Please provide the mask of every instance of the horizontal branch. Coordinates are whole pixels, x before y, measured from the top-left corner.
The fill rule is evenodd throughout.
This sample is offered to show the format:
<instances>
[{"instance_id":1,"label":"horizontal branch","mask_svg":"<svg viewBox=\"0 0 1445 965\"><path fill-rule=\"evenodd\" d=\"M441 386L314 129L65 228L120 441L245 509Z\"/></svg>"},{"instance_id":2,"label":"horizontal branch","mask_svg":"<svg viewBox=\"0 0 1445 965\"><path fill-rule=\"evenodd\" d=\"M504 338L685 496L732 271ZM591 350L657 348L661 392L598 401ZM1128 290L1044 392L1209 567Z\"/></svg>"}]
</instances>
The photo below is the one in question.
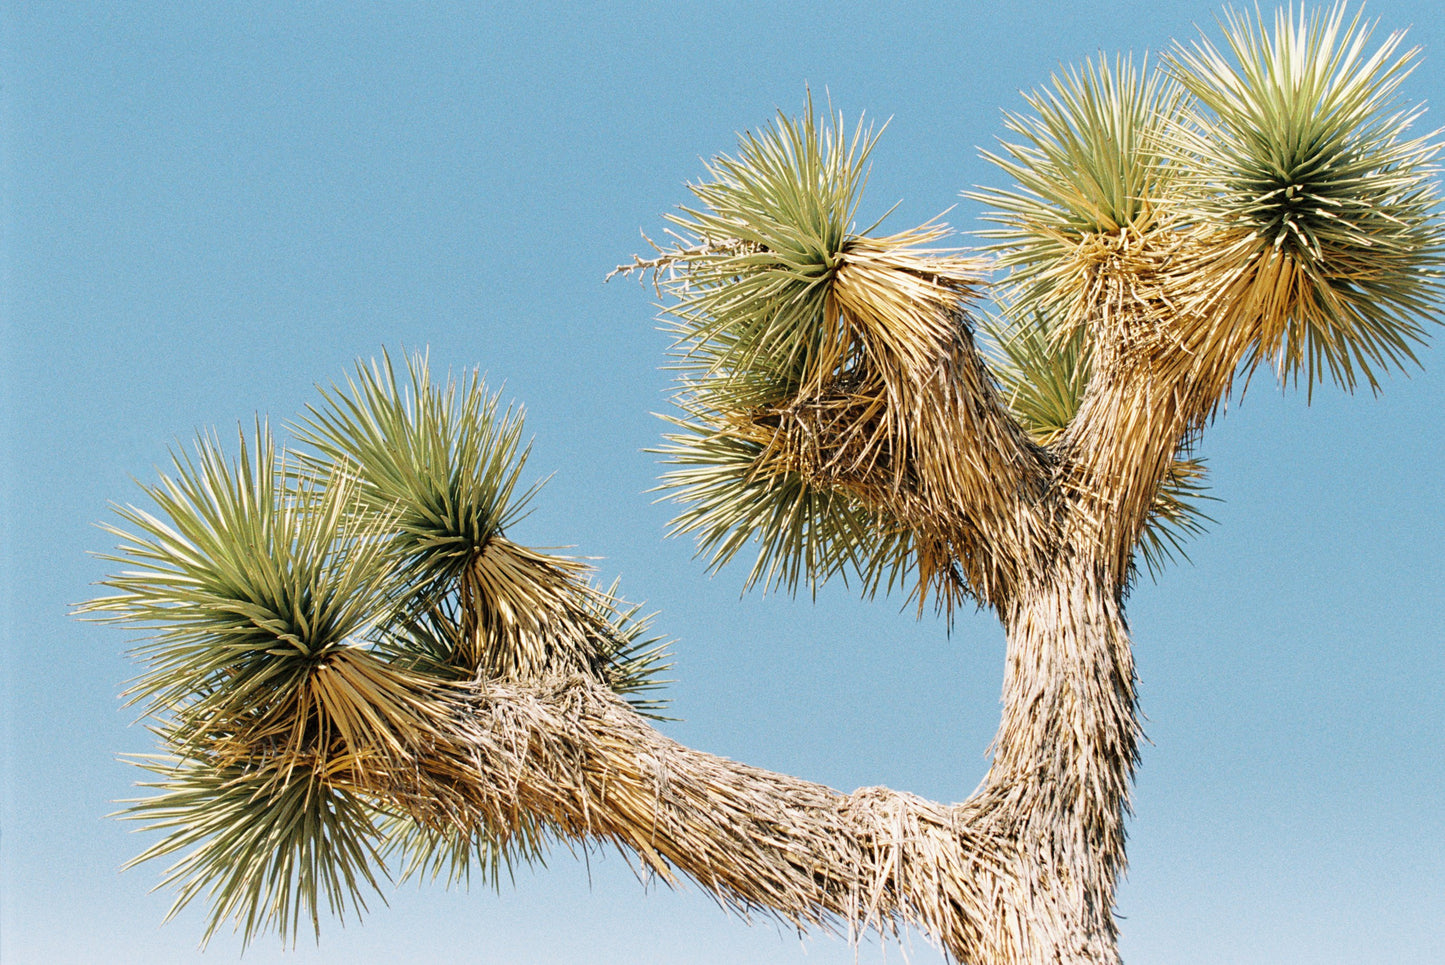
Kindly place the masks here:
<instances>
[{"instance_id":1,"label":"horizontal branch","mask_svg":"<svg viewBox=\"0 0 1445 965\"><path fill-rule=\"evenodd\" d=\"M736 911L769 913L798 927L819 926L855 937L869 927L890 935L906 924L918 927L959 962L1017 963L1055 960L1050 956L1081 933L1056 891L1047 884L1047 859L1016 840L1019 823L997 812L999 795L980 795L958 805L942 805L877 786L843 794L825 786L749 766L685 747L661 735L612 693L585 677L526 683L485 683L455 696L452 739L413 771L391 789L394 803L424 823L470 829L505 846L512 835L529 836L538 823L564 838L587 843L606 842L634 855L669 884L686 875Z\"/></svg>"}]
</instances>

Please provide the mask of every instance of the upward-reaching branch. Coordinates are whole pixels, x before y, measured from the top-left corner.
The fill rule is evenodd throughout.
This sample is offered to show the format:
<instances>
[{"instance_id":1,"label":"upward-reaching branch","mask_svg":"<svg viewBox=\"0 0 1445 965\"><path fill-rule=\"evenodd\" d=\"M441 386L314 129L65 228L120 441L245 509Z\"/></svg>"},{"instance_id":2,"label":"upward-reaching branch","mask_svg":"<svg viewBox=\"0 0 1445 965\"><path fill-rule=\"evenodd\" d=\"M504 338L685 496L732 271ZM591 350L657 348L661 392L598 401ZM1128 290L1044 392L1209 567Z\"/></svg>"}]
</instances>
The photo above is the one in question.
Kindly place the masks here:
<instances>
[{"instance_id":1,"label":"upward-reaching branch","mask_svg":"<svg viewBox=\"0 0 1445 965\"><path fill-rule=\"evenodd\" d=\"M664 487L686 505L673 531L694 533L716 567L754 540L762 544L748 582L813 586L839 571L859 573L868 589L912 575L920 603L931 593L946 607L967 596L992 605L1029 563L1021 549L1031 544L1029 505L1046 482L1043 456L1002 403L975 344L966 307L982 287L982 262L933 246L948 233L936 222L880 238L857 230L853 220L874 136L860 128L849 140L840 120L817 121L810 108L799 122L780 117L775 129L743 138L739 158L719 158L708 168L713 180L691 188L703 206L674 217L680 244L644 265L658 272L677 302L670 308L681 377L677 400L685 413L664 452L679 468L664 476Z\"/></svg>"},{"instance_id":2,"label":"upward-reaching branch","mask_svg":"<svg viewBox=\"0 0 1445 965\"><path fill-rule=\"evenodd\" d=\"M994 250L1014 271L1015 308L1049 318L1059 346L1081 336L1091 358L1091 375L1074 420L1049 449L1057 458L1058 545L1104 564L1114 586L1125 587L1137 541L1176 459L1230 391L1236 376L1268 361L1285 381L1304 373L1310 385L1329 376L1349 390L1360 378L1377 387L1380 370L1407 362L1438 302L1442 235L1435 213L1435 141L1407 136L1418 111L1399 108L1394 95L1415 54L1398 54L1399 34L1368 54L1369 26L1338 4L1326 14L1278 13L1271 32L1262 20L1231 14L1226 18L1227 57L1206 41L1170 54L1167 75L1101 61L1053 80L1053 89L1029 97L1035 117L1009 117L1009 128L1024 139L993 159L1018 180L1018 189L975 195L995 206Z\"/></svg>"}]
</instances>

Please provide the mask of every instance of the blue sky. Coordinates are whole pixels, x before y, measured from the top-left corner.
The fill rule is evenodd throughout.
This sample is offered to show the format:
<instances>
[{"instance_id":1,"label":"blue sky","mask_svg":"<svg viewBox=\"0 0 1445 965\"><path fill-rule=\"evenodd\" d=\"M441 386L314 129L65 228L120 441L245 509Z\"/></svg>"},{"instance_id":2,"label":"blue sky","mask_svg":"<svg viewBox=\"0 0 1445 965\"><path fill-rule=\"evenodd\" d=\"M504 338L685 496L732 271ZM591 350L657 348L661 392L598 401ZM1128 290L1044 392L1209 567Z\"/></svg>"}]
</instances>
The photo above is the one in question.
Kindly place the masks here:
<instances>
[{"instance_id":1,"label":"blue sky","mask_svg":"<svg viewBox=\"0 0 1445 965\"><path fill-rule=\"evenodd\" d=\"M964 616L953 629L830 586L815 601L740 595L738 567L707 578L687 542L663 540L669 510L650 495L667 384L651 289L603 276L644 246L709 158L813 92L848 115L892 120L875 154L863 221L901 202L889 225L903 229L943 211L963 231L979 227L965 188L1001 182L977 154L1003 132L999 114L1058 68L1099 51L1143 53L1211 29L1217 6L1200 3L615 5L7 4L3 14L3 469L3 810L0 814L0 958L8 963L236 961L240 944L225 933L201 956L198 911L160 927L171 896L149 892L162 868L119 869L146 841L107 817L139 773L116 758L150 746L116 696L132 673L125 633L67 616L105 572L110 539L95 526L200 429L294 416L324 383L383 348L429 349L434 369L480 369L527 408L534 478L553 475L516 538L586 554L677 639L670 734L695 747L848 789L875 783L957 801L983 777L998 710L1004 639L991 615ZM1445 355L1422 351L1423 370L1391 378L1379 398L1321 390L1311 406L1260 381L1205 436L1218 522L1158 584L1142 583L1129 602L1148 732L1119 907L1127 962L1438 962L1445 946L1445 513L1441 507ZM854 962L845 941L729 918L698 891L643 887L618 855L555 848L546 868L521 871L499 890L401 886L361 924L325 922L320 945L258 941L244 961L357 964L428 954L481 962ZM1367 11L1425 49L1404 96L1435 108L1445 100L1445 24L1427 2L1379 3ZM916 935L901 946L864 945L857 961L939 961Z\"/></svg>"}]
</instances>

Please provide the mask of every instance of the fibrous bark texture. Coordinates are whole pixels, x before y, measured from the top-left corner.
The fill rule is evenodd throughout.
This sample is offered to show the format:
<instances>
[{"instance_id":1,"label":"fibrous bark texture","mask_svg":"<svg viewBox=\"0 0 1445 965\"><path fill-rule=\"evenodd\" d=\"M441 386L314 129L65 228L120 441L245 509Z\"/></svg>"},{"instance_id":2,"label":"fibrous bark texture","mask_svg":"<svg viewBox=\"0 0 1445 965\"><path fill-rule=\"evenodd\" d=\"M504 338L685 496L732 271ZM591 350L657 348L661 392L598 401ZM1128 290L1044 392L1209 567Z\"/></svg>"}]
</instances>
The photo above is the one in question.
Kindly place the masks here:
<instances>
[{"instance_id":1,"label":"fibrous bark texture","mask_svg":"<svg viewBox=\"0 0 1445 965\"><path fill-rule=\"evenodd\" d=\"M882 787L847 793L686 748L662 735L596 679L584 675L477 684L450 692L447 738L416 752L409 766L388 769L394 781L371 777L369 788L424 823L486 835L502 844L540 823L565 840L615 843L669 883L684 874L739 911L770 913L801 927L815 924L852 935L870 927L889 934L903 924L917 926L960 963L1116 962L1111 898L1123 861L1123 814L1136 742L1132 667L1121 615L1097 584L1084 577L1020 598L1011 611L1004 714L992 767L980 790L960 804L942 805Z\"/></svg>"},{"instance_id":2,"label":"fibrous bark texture","mask_svg":"<svg viewBox=\"0 0 1445 965\"><path fill-rule=\"evenodd\" d=\"M570 785L571 810L556 821L570 833L606 837L636 851L662 874L676 867L739 907L768 909L791 921L859 928L917 924L958 961L974 963L1110 963L1118 960L1113 901L1125 863L1125 816L1140 737L1133 664L1122 602L1132 575L1132 555L1158 491L1176 456L1226 394L1247 340L1238 336L1217 345L1217 318L1184 311L1167 295L1184 240L1168 247L1123 231L1080 244L1070 286L1055 295L1061 313L1090 339L1094 369L1076 419L1053 445L1032 444L999 399L958 302L970 289L970 264L893 256L886 264L870 264L871 251L845 252L834 273L836 331L853 344L837 353L849 361L781 406L729 416L720 429L763 440L758 473L795 472L818 487L842 491L912 537L921 583L944 599L957 590L997 610L1008 632L1003 712L988 778L964 803L943 807L877 788L844 795L687 751L636 729L625 739L585 733L575 722L604 718L575 712L565 733L625 752L627 780L600 760L581 768L593 782ZM876 335L895 311L912 316L904 348ZM875 291L850 283L865 272ZM879 293L908 289L906 302ZM565 799L559 785L542 797Z\"/></svg>"}]
</instances>

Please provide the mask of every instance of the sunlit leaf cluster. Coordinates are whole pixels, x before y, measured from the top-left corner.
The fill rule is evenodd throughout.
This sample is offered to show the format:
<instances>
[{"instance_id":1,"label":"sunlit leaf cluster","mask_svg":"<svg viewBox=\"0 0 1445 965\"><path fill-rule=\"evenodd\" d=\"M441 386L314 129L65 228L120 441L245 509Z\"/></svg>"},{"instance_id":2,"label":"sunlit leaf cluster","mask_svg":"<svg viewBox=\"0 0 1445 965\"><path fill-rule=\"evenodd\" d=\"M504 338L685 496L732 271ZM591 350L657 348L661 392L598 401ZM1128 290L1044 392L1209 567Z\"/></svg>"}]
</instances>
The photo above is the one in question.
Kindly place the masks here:
<instances>
[{"instance_id":1,"label":"sunlit leaf cluster","mask_svg":"<svg viewBox=\"0 0 1445 965\"><path fill-rule=\"evenodd\" d=\"M676 364L703 406L715 400L725 406L770 404L795 392L808 374L837 368L847 348L844 334L827 324L830 279L840 264L845 247L857 234L854 220L876 134L860 125L850 137L840 118L818 120L810 106L799 121L781 115L773 128L741 137L738 157L721 156L708 165L709 180L689 185L700 207L686 207L668 218L693 252L672 290L679 300L669 313L676 322Z\"/></svg>"},{"instance_id":2,"label":"sunlit leaf cluster","mask_svg":"<svg viewBox=\"0 0 1445 965\"><path fill-rule=\"evenodd\" d=\"M406 561L419 581L455 578L466 563L523 513L536 488L518 491L518 480L528 453L520 446L523 428L520 410L499 409L499 395L488 393L477 372L441 387L432 385L425 359L412 361L405 385L399 385L389 359L382 359L348 379L345 389L321 389L322 404L307 406L308 414L297 427L298 442L312 452L308 463L315 471L343 465L356 480L358 499L371 511L392 517L392 556Z\"/></svg>"},{"instance_id":3,"label":"sunlit leaf cluster","mask_svg":"<svg viewBox=\"0 0 1445 965\"><path fill-rule=\"evenodd\" d=\"M769 467L766 442L698 419L674 422L680 431L667 434L670 445L660 450L672 467L663 476L662 490L685 506L671 524L669 535L693 534L712 571L720 568L739 553L755 545L757 554L745 578L744 587L816 587L833 574L860 574L865 588L899 583L908 565L908 534L886 524L842 487L819 486L799 469Z\"/></svg>"},{"instance_id":4,"label":"sunlit leaf cluster","mask_svg":"<svg viewBox=\"0 0 1445 965\"><path fill-rule=\"evenodd\" d=\"M178 889L175 911L202 895L212 907L207 937L229 919L249 939L269 928L291 937L326 913L360 912L386 866L456 881L478 866L488 875L542 854L541 831L511 829L505 842L490 841L485 829L438 825L432 808L410 813L385 793L421 755L449 739L450 690L476 681L535 673L587 674L654 714L665 705L656 695L665 652L636 607L587 584L580 563L525 548L505 534L535 490L517 485L526 454L519 411L502 410L477 377L436 384L419 356L400 380L388 357L358 369L345 388L325 390L284 449L260 423L229 458L214 435L204 435L157 485L144 487L151 507L120 506L119 549L109 558L125 567L84 610L147 634L135 651L144 668L129 692L161 740L164 753L140 759L158 793L131 803L126 815L165 835L135 860L179 856L164 880Z\"/></svg>"},{"instance_id":5,"label":"sunlit leaf cluster","mask_svg":"<svg viewBox=\"0 0 1445 965\"><path fill-rule=\"evenodd\" d=\"M1167 150L1169 138L1188 102L1180 83L1147 64L1136 67L1129 58L1110 61L1102 56L1052 76L1050 86L1023 95L1032 113L1005 112L1004 124L1015 140L1003 140L1000 153L982 153L1015 182L1009 189L978 189L965 195L990 207L986 219L1000 226L979 232L1004 267L1010 267L1010 298L1027 301L1030 311L1058 310L1049 297L1065 278L1081 271L1077 256L1082 243L1092 237L1126 232L1139 236L1159 229L1178 171Z\"/></svg>"},{"instance_id":6,"label":"sunlit leaf cluster","mask_svg":"<svg viewBox=\"0 0 1445 965\"><path fill-rule=\"evenodd\" d=\"M1413 67L1418 51L1402 49L1403 35L1396 32L1372 49L1372 25L1339 2L1327 11L1279 10L1270 24L1263 16L1226 12L1223 49L1206 39L1172 48L1166 63L1199 105L1192 124L1180 125L1176 145L1183 173L1177 218L1212 235L1202 253L1195 283L1197 298L1221 304L1229 325L1259 327L1252 360L1274 366L1283 380L1303 376L1308 386L1329 379L1350 390L1361 378L1374 389L1383 372L1411 362L1439 296L1439 265L1445 245L1436 215L1439 141L1431 134L1411 134L1423 109L1401 104L1398 89Z\"/></svg>"},{"instance_id":7,"label":"sunlit leaf cluster","mask_svg":"<svg viewBox=\"0 0 1445 965\"><path fill-rule=\"evenodd\" d=\"M714 569L749 547L758 547L745 585L815 587L833 573L861 573L866 585L895 579L906 564L905 533L885 525L844 486L820 486L813 477L830 455L801 447L786 454L754 426L758 421L796 424L803 408L792 404L802 395L815 403L803 417L837 418L837 408L855 421L878 409L879 383L867 375L866 349L841 315L833 282L861 236L854 221L876 134L860 124L850 135L840 118L818 118L810 106L799 120L780 116L772 128L742 137L738 157L720 157L708 165L709 180L689 186L699 204L671 217L682 244L668 254L669 289L678 299L669 311L679 385L675 399L684 412L661 451L675 468L663 475L663 489L686 506L671 527L674 534L693 534ZM927 241L933 236L926 231L908 240ZM877 454L853 454L855 464Z\"/></svg>"},{"instance_id":8,"label":"sunlit leaf cluster","mask_svg":"<svg viewBox=\"0 0 1445 965\"><path fill-rule=\"evenodd\" d=\"M1012 319L991 315L981 323L993 349L992 366L1009 409L1035 440L1047 447L1063 438L1078 412L1091 376L1091 352L1083 332L1076 330L1062 336L1050 331L1043 315L1037 313ZM1188 559L1183 546L1190 538L1201 534L1212 519L1203 512L1202 503L1216 498L1208 494L1206 461L1191 455L1186 444L1161 482L1137 548L1138 560L1154 578L1177 558Z\"/></svg>"}]
</instances>

